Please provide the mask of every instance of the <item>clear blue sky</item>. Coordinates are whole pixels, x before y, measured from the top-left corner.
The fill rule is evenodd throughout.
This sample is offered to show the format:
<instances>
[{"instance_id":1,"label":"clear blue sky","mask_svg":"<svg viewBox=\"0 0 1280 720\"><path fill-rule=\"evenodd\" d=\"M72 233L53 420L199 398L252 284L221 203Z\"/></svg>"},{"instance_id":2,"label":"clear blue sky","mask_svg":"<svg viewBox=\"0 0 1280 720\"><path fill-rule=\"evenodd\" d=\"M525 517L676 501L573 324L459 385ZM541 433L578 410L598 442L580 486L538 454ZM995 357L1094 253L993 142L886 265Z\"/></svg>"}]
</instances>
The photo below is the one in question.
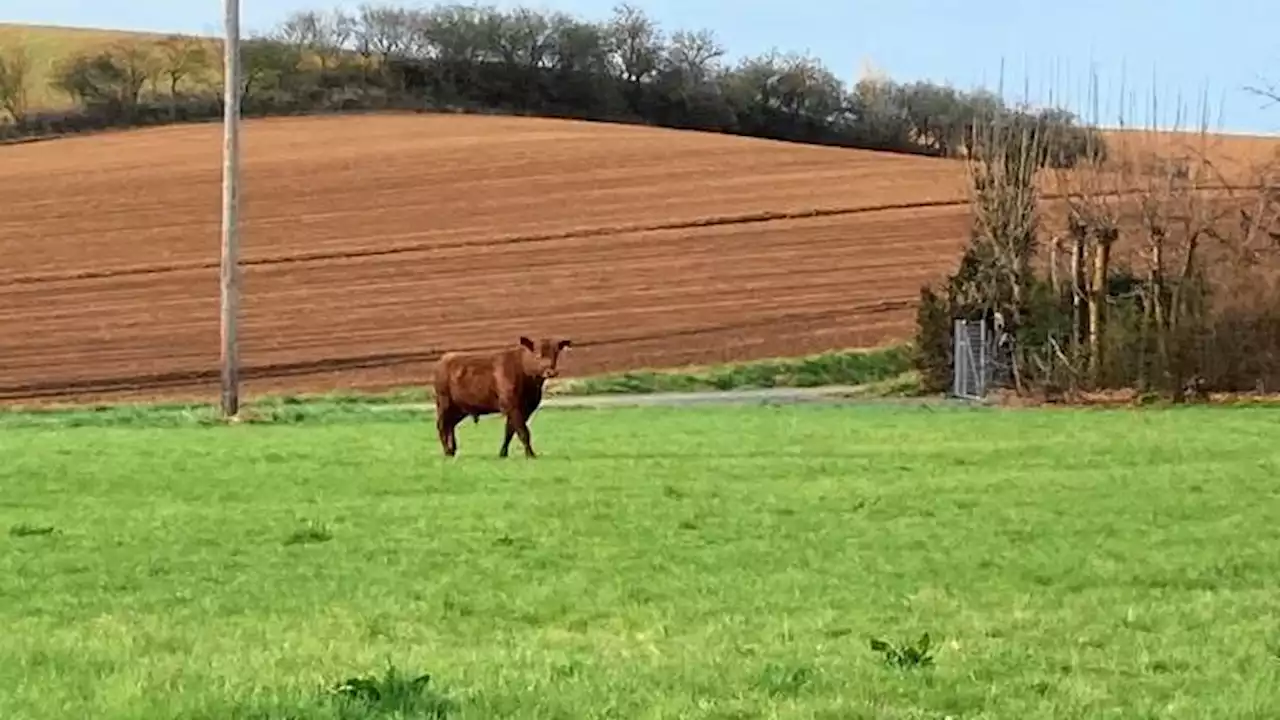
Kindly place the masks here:
<instances>
[{"instance_id":1,"label":"clear blue sky","mask_svg":"<svg viewBox=\"0 0 1280 720\"><path fill-rule=\"evenodd\" d=\"M1129 124L1147 125L1153 89L1161 107L1156 121L1161 125L1173 124L1179 91L1190 114L1199 117L1207 87L1212 125L1228 132L1280 132L1280 106L1270 107L1241 89L1267 76L1280 84L1280 1L1261 0L915 0L631 0L668 28L713 28L734 57L777 49L812 53L843 78L852 82L865 59L896 79L928 79L966 88L985 83L994 88L1004 60L1006 97L1021 99L1026 81L1032 101L1045 102L1049 96L1092 119L1092 111L1086 108L1091 63L1098 76L1100 121L1111 126L1123 111ZM221 34L221 1L211 0L4 0L0 21ZM334 0L241 0L245 30L269 28L293 9L334 7ZM561 9L589 18L606 17L615 0L535 0L528 6ZM1122 79L1130 99L1122 102Z\"/></svg>"}]
</instances>

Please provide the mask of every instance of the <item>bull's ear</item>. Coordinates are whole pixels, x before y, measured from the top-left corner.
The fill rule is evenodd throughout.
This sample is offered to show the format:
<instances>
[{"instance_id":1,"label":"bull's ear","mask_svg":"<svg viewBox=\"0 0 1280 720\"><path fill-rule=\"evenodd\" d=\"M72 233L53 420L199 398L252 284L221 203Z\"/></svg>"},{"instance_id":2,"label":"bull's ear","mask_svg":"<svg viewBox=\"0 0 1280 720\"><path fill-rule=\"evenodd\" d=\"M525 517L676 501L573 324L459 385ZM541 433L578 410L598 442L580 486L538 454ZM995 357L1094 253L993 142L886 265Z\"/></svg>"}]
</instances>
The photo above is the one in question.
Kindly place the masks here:
<instances>
[{"instance_id":1,"label":"bull's ear","mask_svg":"<svg viewBox=\"0 0 1280 720\"><path fill-rule=\"evenodd\" d=\"M572 341L569 339L561 339L558 344L558 349L562 349L567 348L572 346Z\"/></svg>"},{"instance_id":2,"label":"bull's ear","mask_svg":"<svg viewBox=\"0 0 1280 720\"><path fill-rule=\"evenodd\" d=\"M536 351L535 345L532 340L524 336L520 336L519 343L526 348L531 351Z\"/></svg>"}]
</instances>

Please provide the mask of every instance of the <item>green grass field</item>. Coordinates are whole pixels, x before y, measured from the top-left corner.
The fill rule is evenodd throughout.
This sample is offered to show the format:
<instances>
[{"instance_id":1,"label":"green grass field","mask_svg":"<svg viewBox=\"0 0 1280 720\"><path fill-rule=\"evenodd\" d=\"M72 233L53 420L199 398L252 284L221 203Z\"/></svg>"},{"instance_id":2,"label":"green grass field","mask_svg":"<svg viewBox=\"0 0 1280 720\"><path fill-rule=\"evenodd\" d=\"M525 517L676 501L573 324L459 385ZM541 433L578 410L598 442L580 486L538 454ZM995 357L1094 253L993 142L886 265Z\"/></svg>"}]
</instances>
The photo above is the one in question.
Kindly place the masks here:
<instances>
[{"instance_id":1,"label":"green grass field","mask_svg":"<svg viewBox=\"0 0 1280 720\"><path fill-rule=\"evenodd\" d=\"M427 421L397 413L317 417L293 424L198 427L9 425L0 440L0 718L676 718L1271 718L1280 702L1280 411L1202 408L1134 411L1042 411L794 406L778 407L543 411L532 424L540 460L494 458L502 430L494 420L460 426L460 457L446 463ZM383 697L333 695L325 689L351 676L382 675L390 665L396 675L371 684ZM921 634L930 634L929 664L911 654ZM431 683L414 693L407 679L425 673ZM872 651L871 638L888 641L889 652Z\"/></svg>"}]
</instances>

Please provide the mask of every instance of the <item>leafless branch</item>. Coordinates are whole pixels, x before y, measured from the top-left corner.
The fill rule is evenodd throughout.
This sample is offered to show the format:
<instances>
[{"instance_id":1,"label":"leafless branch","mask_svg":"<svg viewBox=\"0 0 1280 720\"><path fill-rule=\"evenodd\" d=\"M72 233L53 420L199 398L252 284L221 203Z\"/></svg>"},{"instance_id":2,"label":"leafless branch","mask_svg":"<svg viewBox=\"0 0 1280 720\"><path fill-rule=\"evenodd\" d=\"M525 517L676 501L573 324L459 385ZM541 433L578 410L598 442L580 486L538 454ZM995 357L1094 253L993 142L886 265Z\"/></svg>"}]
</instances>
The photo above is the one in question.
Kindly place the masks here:
<instances>
[{"instance_id":1,"label":"leafless branch","mask_svg":"<svg viewBox=\"0 0 1280 720\"><path fill-rule=\"evenodd\" d=\"M1273 82L1260 77L1258 85L1246 85L1243 89L1247 92L1260 97L1267 101L1262 107L1266 108L1280 103L1280 87L1277 87Z\"/></svg>"}]
</instances>

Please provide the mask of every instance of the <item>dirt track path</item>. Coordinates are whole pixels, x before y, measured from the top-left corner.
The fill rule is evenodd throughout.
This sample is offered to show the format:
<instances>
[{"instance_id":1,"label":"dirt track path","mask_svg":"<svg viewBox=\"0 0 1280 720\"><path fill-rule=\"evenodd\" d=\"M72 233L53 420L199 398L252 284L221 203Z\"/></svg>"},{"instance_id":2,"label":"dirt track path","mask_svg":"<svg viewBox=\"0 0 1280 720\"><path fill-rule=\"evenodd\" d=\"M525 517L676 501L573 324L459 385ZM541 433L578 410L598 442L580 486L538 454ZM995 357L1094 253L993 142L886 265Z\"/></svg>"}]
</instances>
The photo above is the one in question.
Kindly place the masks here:
<instances>
[{"instance_id":1,"label":"dirt track path","mask_svg":"<svg viewBox=\"0 0 1280 720\"><path fill-rule=\"evenodd\" d=\"M567 395L547 397L541 405L545 408L578 409L596 409L616 407L686 407L704 405L749 405L838 404L926 406L948 404L963 404L964 401L931 397L879 398L865 395L865 389L858 386L835 385L809 388L761 388L723 391L667 392L632 394L572 396ZM434 407L428 403L376 406L383 410L419 409L430 412Z\"/></svg>"}]
</instances>

